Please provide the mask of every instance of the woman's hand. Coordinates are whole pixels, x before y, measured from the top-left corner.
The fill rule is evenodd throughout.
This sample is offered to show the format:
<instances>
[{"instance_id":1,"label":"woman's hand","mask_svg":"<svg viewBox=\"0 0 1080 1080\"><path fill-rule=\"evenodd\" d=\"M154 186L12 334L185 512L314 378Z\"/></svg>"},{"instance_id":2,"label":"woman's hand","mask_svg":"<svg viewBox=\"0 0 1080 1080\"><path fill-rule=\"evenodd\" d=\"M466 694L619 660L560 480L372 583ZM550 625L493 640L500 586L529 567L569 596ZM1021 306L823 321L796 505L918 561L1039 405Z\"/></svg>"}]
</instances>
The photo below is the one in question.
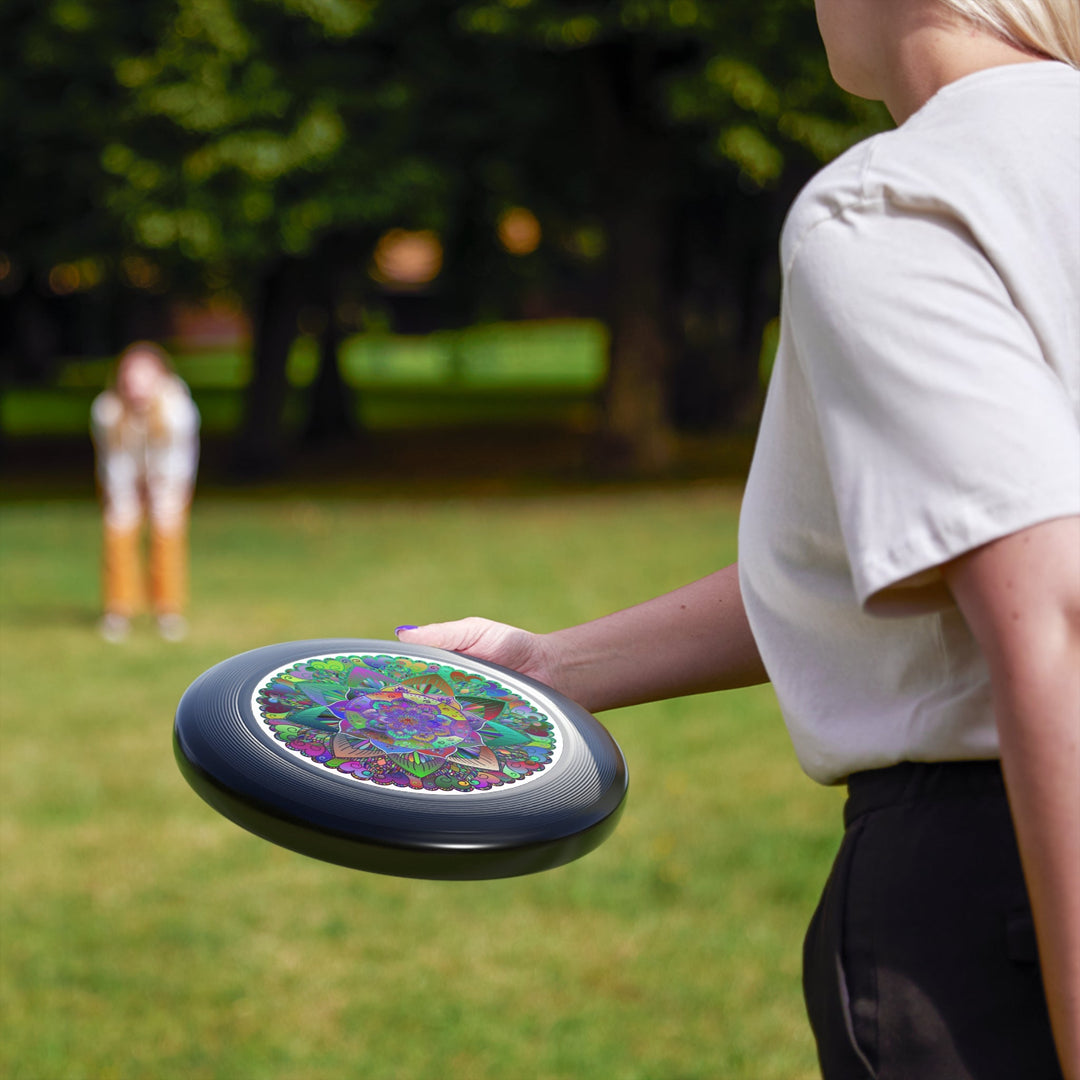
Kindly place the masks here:
<instances>
[{"instance_id":1,"label":"woman's hand","mask_svg":"<svg viewBox=\"0 0 1080 1080\"><path fill-rule=\"evenodd\" d=\"M413 628L399 627L399 640L461 652L508 667L543 682L593 712L666 698L749 685L767 680L742 604L736 564L674 591L590 622L543 635L477 617Z\"/></svg>"},{"instance_id":2,"label":"woman's hand","mask_svg":"<svg viewBox=\"0 0 1080 1080\"><path fill-rule=\"evenodd\" d=\"M400 627L397 634L399 640L409 644L418 644L459 652L509 668L561 691L559 665L547 638L513 626L477 617L469 617L451 622L434 623L419 627Z\"/></svg>"}]
</instances>

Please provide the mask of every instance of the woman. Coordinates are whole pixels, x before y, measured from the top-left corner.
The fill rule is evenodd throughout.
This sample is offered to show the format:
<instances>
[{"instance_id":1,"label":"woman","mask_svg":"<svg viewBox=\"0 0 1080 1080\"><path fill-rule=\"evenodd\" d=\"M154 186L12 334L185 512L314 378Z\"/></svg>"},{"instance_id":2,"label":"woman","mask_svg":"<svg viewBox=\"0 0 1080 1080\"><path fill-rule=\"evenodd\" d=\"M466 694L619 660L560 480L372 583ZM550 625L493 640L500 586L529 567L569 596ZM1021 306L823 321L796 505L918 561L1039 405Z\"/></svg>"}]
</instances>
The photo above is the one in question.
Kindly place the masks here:
<instances>
[{"instance_id":1,"label":"woman","mask_svg":"<svg viewBox=\"0 0 1080 1080\"><path fill-rule=\"evenodd\" d=\"M99 629L107 641L119 642L128 635L131 618L142 606L144 592L140 551L143 522L148 516L150 528L149 594L160 635L167 640L179 640L187 633L184 612L187 580L187 537L188 513L197 465L199 414L183 381L174 373L165 352L152 343L139 342L128 347L119 358L113 386L98 396L92 406L91 421L97 459L97 474L104 515L104 548L103 571L104 613Z\"/></svg>"},{"instance_id":2,"label":"woman","mask_svg":"<svg viewBox=\"0 0 1080 1080\"><path fill-rule=\"evenodd\" d=\"M772 679L803 767L821 783L849 783L845 838L805 942L804 989L825 1077L1080 1079L1080 320L1080 17L1074 0L818 0L818 19L834 77L845 90L886 103L899 126L854 148L816 176L792 207L782 239L784 281L781 342L742 511L739 563L663 597L585 625L540 636L477 618L398 631L402 640L456 649L505 664L547 682L593 710Z\"/></svg>"}]
</instances>

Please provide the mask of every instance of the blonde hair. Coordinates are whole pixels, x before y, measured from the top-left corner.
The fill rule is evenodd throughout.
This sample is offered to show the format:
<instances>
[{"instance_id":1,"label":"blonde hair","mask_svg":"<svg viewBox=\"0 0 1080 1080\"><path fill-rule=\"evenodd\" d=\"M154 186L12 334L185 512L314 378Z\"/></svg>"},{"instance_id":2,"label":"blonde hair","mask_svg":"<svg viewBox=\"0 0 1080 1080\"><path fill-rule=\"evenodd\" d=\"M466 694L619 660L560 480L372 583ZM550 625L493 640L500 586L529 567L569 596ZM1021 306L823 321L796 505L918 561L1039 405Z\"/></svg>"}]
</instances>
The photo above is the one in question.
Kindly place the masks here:
<instances>
[{"instance_id":1,"label":"blonde hair","mask_svg":"<svg viewBox=\"0 0 1080 1080\"><path fill-rule=\"evenodd\" d=\"M1015 46L1080 68L1080 4L1075 0L940 0L944 5L963 17L989 29Z\"/></svg>"}]
</instances>

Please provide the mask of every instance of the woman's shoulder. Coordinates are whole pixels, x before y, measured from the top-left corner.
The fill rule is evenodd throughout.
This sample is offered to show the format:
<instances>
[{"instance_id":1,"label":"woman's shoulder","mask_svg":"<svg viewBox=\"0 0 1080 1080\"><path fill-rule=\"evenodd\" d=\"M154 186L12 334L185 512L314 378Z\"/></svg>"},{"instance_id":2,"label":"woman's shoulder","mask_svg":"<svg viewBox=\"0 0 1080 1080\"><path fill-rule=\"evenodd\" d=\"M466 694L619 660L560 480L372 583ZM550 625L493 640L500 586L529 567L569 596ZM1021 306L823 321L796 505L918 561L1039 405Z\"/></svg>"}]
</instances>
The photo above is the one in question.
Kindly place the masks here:
<instances>
[{"instance_id":1,"label":"woman's shoulder","mask_svg":"<svg viewBox=\"0 0 1080 1080\"><path fill-rule=\"evenodd\" d=\"M124 409L118 394L113 389L106 389L96 396L91 405L91 421L94 426L103 429L111 428L120 422L123 416Z\"/></svg>"},{"instance_id":2,"label":"woman's shoulder","mask_svg":"<svg viewBox=\"0 0 1080 1080\"><path fill-rule=\"evenodd\" d=\"M198 424L198 411L187 385L179 376L171 375L162 389L159 400L159 406L161 417L169 427L184 429Z\"/></svg>"},{"instance_id":3,"label":"woman's shoulder","mask_svg":"<svg viewBox=\"0 0 1080 1080\"><path fill-rule=\"evenodd\" d=\"M782 267L789 268L804 240L819 225L838 218L850 209L865 201L867 174L881 143L894 136L897 132L884 132L869 138L855 145L825 166L804 186L788 211L781 235Z\"/></svg>"},{"instance_id":4,"label":"woman's shoulder","mask_svg":"<svg viewBox=\"0 0 1080 1080\"><path fill-rule=\"evenodd\" d=\"M1080 187L1080 143L1074 135L1080 126L1080 73L1063 63L1047 62L983 70L945 86L903 125L860 142L822 169L801 191L788 214L782 238L783 266L788 269L805 240L820 224L858 214L891 214L902 220L904 213L931 214L952 218L971 234L997 231L1011 214L1024 216L1029 227L1045 208L1077 218L1075 193ZM1069 225L1058 216L1059 227Z\"/></svg>"}]
</instances>

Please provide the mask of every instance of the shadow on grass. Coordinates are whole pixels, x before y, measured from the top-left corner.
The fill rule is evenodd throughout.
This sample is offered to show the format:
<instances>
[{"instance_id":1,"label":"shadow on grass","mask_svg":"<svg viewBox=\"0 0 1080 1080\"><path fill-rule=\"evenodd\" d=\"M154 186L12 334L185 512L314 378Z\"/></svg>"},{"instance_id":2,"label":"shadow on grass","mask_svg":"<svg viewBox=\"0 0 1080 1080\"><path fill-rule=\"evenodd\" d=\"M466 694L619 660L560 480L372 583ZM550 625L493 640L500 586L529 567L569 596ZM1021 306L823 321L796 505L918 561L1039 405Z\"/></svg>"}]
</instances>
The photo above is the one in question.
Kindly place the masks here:
<instances>
[{"instance_id":1,"label":"shadow on grass","mask_svg":"<svg viewBox=\"0 0 1080 1080\"><path fill-rule=\"evenodd\" d=\"M750 464L754 436L752 431L680 439L672 466L661 475L642 476L609 468L598 456L596 441L589 433L544 427L430 429L372 433L318 447L295 446L273 476L236 476L231 441L217 436L203 439L198 488L199 497L221 493L276 497L293 494L315 497L431 497L549 493L681 486L706 481L743 482ZM93 451L88 437L6 438L0 446L0 502L92 498L95 492Z\"/></svg>"}]
</instances>

